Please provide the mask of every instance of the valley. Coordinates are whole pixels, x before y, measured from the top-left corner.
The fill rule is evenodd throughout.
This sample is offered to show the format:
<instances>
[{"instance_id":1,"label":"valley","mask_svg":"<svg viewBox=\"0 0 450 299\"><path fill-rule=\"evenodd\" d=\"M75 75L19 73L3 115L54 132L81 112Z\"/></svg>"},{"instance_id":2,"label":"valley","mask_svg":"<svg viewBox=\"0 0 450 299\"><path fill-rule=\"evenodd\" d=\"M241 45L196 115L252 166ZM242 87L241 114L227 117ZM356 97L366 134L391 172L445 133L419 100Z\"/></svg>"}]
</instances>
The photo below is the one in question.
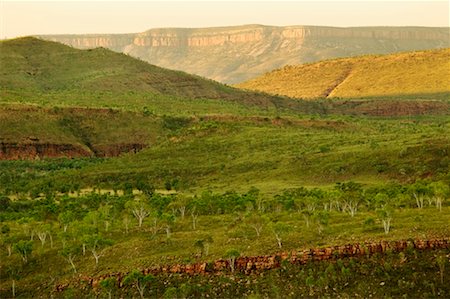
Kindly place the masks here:
<instances>
[{"instance_id":1,"label":"valley","mask_svg":"<svg viewBox=\"0 0 450 299\"><path fill-rule=\"evenodd\" d=\"M266 71L273 71L234 87L195 75L155 66L131 56L138 56L130 46L129 55L102 48L80 50L52 41L29 37L0 41L0 298L186 298L371 297L444 297L449 293L450 149L449 50L432 48L442 46L442 29L393 28L371 28L349 29L296 27L288 28L252 25L234 28L235 33L217 34L231 29L183 30L187 48L225 47L283 37L303 42L302 50L316 38L349 44L363 38L372 46L373 38L395 40L406 51L410 45L421 51L342 58L295 66L284 66L292 62L299 63L297 52L289 50L296 59L276 61L267 54L268 64L257 62L258 70L246 69L241 77L230 67L225 78L217 61L217 74L194 73L228 82L230 78L249 79ZM135 36L86 37L64 36L64 42L82 48L135 44L141 47L181 47L179 32L168 39L160 37L169 34L166 29ZM368 53L355 51L315 54L304 61ZM395 45L379 53L400 50Z\"/></svg>"}]
</instances>

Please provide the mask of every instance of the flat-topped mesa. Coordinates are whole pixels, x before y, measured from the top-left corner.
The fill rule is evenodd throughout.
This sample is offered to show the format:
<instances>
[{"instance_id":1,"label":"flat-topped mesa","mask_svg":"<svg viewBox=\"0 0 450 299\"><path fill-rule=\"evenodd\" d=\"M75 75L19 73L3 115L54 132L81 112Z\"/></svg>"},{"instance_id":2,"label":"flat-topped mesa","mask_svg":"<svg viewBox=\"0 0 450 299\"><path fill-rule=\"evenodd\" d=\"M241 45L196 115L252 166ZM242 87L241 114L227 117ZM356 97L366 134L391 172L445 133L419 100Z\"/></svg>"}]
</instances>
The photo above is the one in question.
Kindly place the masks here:
<instances>
[{"instance_id":1,"label":"flat-topped mesa","mask_svg":"<svg viewBox=\"0 0 450 299\"><path fill-rule=\"evenodd\" d=\"M182 28L152 29L142 33L132 34L114 34L104 35L100 34L78 35L46 35L41 38L64 43L79 48L93 48L97 47L114 48L123 48L130 45L149 47L173 47L186 46L190 47L209 46L221 46L229 44L259 42L265 39L281 38L290 39L319 38L324 37L347 38L378 38L400 40L416 39L421 40L441 40L449 37L444 28L437 28L442 30L430 30L430 28L412 27L360 27L348 28L305 26L272 27L268 26L244 26L242 27L233 27L186 29Z\"/></svg>"},{"instance_id":2,"label":"flat-topped mesa","mask_svg":"<svg viewBox=\"0 0 450 299\"><path fill-rule=\"evenodd\" d=\"M41 38L64 43L81 49L103 47L126 53L162 67L180 70L228 83L237 83L288 64L297 64L331 58L372 54L384 54L396 52L450 47L450 34L448 28L406 27L351 27L347 28L308 26L290 26L282 27L258 25L245 25L243 26L204 28L166 28L152 29L141 33L126 34L54 35L41 36Z\"/></svg>"}]
</instances>

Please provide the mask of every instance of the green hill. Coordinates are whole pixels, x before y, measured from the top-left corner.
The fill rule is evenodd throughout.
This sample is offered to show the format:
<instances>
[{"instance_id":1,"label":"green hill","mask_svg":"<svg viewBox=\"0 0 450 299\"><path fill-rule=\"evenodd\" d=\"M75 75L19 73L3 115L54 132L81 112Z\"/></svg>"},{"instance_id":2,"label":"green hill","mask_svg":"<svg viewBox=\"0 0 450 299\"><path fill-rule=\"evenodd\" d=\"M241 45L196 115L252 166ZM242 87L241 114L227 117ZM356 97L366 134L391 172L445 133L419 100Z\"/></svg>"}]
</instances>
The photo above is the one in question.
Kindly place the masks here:
<instances>
[{"instance_id":1,"label":"green hill","mask_svg":"<svg viewBox=\"0 0 450 299\"><path fill-rule=\"evenodd\" d=\"M173 98L180 99L219 99L227 101L238 101L242 103L273 106L274 97L253 93L249 93L209 80L182 72L170 70L154 66L140 60L102 48L86 50L80 50L54 42L45 41L30 37L0 41L0 81L2 102L23 102L52 105L84 106L93 107L130 107L134 104L141 107L156 100L165 101Z\"/></svg>"},{"instance_id":2,"label":"green hill","mask_svg":"<svg viewBox=\"0 0 450 299\"><path fill-rule=\"evenodd\" d=\"M416 52L408 52L396 54L377 56L367 56L330 60L310 64L291 66L287 66L251 80L235 85L238 87L250 90L255 90L297 98L363 98L386 97L402 97L406 95L418 97L429 95L440 95L444 94L448 97L450 93L450 49Z\"/></svg>"}]
</instances>

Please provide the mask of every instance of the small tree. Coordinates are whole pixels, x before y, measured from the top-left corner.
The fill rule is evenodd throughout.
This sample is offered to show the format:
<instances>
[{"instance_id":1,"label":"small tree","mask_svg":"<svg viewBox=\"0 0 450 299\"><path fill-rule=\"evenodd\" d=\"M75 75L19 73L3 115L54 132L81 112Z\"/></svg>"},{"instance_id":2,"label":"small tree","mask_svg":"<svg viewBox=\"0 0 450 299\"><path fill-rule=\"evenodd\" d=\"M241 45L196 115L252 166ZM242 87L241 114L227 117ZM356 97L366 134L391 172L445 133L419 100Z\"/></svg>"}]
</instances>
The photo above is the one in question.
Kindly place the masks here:
<instances>
[{"instance_id":1,"label":"small tree","mask_svg":"<svg viewBox=\"0 0 450 299\"><path fill-rule=\"evenodd\" d=\"M291 227L289 225L279 222L271 224L271 227L277 241L278 246L281 250L282 246L282 236L290 231L291 231Z\"/></svg>"},{"instance_id":2,"label":"small tree","mask_svg":"<svg viewBox=\"0 0 450 299\"><path fill-rule=\"evenodd\" d=\"M1 244L5 246L8 252L8 256L11 256L12 249L12 245L14 242L14 237L13 237L9 235L10 231L10 227L8 225L4 224L1 229L1 236L0 240Z\"/></svg>"},{"instance_id":3,"label":"small tree","mask_svg":"<svg viewBox=\"0 0 450 299\"><path fill-rule=\"evenodd\" d=\"M259 237L263 229L268 222L268 218L265 216L258 214L250 214L245 218L245 222L247 225L255 230L257 237Z\"/></svg>"},{"instance_id":4,"label":"small tree","mask_svg":"<svg viewBox=\"0 0 450 299\"><path fill-rule=\"evenodd\" d=\"M125 277L123 281L125 285L130 285L135 287L138 291L141 298L144 298L144 293L145 289L149 283L153 282L155 278L152 274L145 275L141 272L136 270L134 270Z\"/></svg>"},{"instance_id":5,"label":"small tree","mask_svg":"<svg viewBox=\"0 0 450 299\"><path fill-rule=\"evenodd\" d=\"M224 257L228 262L228 264L232 273L233 272L235 271L235 265L236 259L240 256L240 252L238 250L234 249L231 249L227 251Z\"/></svg>"},{"instance_id":6,"label":"small tree","mask_svg":"<svg viewBox=\"0 0 450 299\"><path fill-rule=\"evenodd\" d=\"M138 226L141 227L144 219L150 215L150 207L145 203L141 201L129 201L126 205L126 206L131 212L138 221Z\"/></svg>"},{"instance_id":7,"label":"small tree","mask_svg":"<svg viewBox=\"0 0 450 299\"><path fill-rule=\"evenodd\" d=\"M313 212L307 209L303 209L301 212L302 215L304 220L305 220L306 227L309 228L311 220L311 218L313 214Z\"/></svg>"},{"instance_id":8,"label":"small tree","mask_svg":"<svg viewBox=\"0 0 450 299\"><path fill-rule=\"evenodd\" d=\"M450 187L446 184L444 182L438 181L439 182L434 182L430 184L431 187L433 191L433 201L435 202L436 206L439 210L440 211L442 211L442 205L445 199L449 196L450 192Z\"/></svg>"},{"instance_id":9,"label":"small tree","mask_svg":"<svg viewBox=\"0 0 450 299\"><path fill-rule=\"evenodd\" d=\"M128 234L129 232L129 228L131 223L130 216L128 214L124 214L126 215L123 215L122 222L125 228L125 234Z\"/></svg>"},{"instance_id":10,"label":"small tree","mask_svg":"<svg viewBox=\"0 0 450 299\"><path fill-rule=\"evenodd\" d=\"M192 200L192 198L182 194L178 194L180 195L177 195L176 200L170 203L169 206L173 211L175 215L175 212L179 212L182 219L184 219L187 207Z\"/></svg>"},{"instance_id":11,"label":"small tree","mask_svg":"<svg viewBox=\"0 0 450 299\"><path fill-rule=\"evenodd\" d=\"M445 255L438 255L436 258L436 262L439 268L440 278L441 284L444 284L444 280L445 266L447 259Z\"/></svg>"},{"instance_id":12,"label":"small tree","mask_svg":"<svg viewBox=\"0 0 450 299\"><path fill-rule=\"evenodd\" d=\"M200 251L201 255L205 255L206 257L209 253L209 248L211 243L212 244L213 243L213 239L212 236L209 235L205 237L206 238L196 240L194 244L194 246L198 248Z\"/></svg>"},{"instance_id":13,"label":"small tree","mask_svg":"<svg viewBox=\"0 0 450 299\"><path fill-rule=\"evenodd\" d=\"M195 208L191 211L192 225L193 230L196 230L198 218L198 215L199 217L198 213Z\"/></svg>"},{"instance_id":14,"label":"small tree","mask_svg":"<svg viewBox=\"0 0 450 299\"><path fill-rule=\"evenodd\" d=\"M26 263L28 262L28 257L31 255L33 247L33 241L30 240L30 241L21 240L13 245L13 250L19 254L22 258L23 262Z\"/></svg>"},{"instance_id":15,"label":"small tree","mask_svg":"<svg viewBox=\"0 0 450 299\"><path fill-rule=\"evenodd\" d=\"M104 255L104 251L107 247L112 245L112 241L107 239L105 239L100 236L96 234L95 235L85 236L85 240L88 250L91 251L96 263L97 266L98 264L99 258Z\"/></svg>"},{"instance_id":16,"label":"small tree","mask_svg":"<svg viewBox=\"0 0 450 299\"><path fill-rule=\"evenodd\" d=\"M165 230L167 238L170 238L171 233L171 229L175 221L175 215L165 213L161 215L161 227Z\"/></svg>"},{"instance_id":17,"label":"small tree","mask_svg":"<svg viewBox=\"0 0 450 299\"><path fill-rule=\"evenodd\" d=\"M50 234L51 229L49 224L40 224L42 225L38 225L36 229L36 233L41 243L41 247L43 248L46 242L47 238L47 236L51 237L51 232Z\"/></svg>"},{"instance_id":18,"label":"small tree","mask_svg":"<svg viewBox=\"0 0 450 299\"><path fill-rule=\"evenodd\" d=\"M74 262L75 258L81 253L81 247L79 244L73 243L69 243L71 244L67 244L60 252L61 256L63 256L71 266L75 274L77 271Z\"/></svg>"},{"instance_id":19,"label":"small tree","mask_svg":"<svg viewBox=\"0 0 450 299\"><path fill-rule=\"evenodd\" d=\"M110 277L105 279L104 278L101 282L100 280L100 286L103 290L107 292L108 296L109 299L111 299L113 290L116 288L117 283L117 279L114 277Z\"/></svg>"},{"instance_id":20,"label":"small tree","mask_svg":"<svg viewBox=\"0 0 450 299\"><path fill-rule=\"evenodd\" d=\"M75 216L72 211L68 210L63 212L58 215L58 220L60 224L63 228L64 232L66 232L68 227L71 222L75 220Z\"/></svg>"},{"instance_id":21,"label":"small tree","mask_svg":"<svg viewBox=\"0 0 450 299\"><path fill-rule=\"evenodd\" d=\"M392 210L388 207L387 206L384 208L377 211L378 215L382 223L384 230L384 231L387 235L390 231L392 216Z\"/></svg>"},{"instance_id":22,"label":"small tree","mask_svg":"<svg viewBox=\"0 0 450 299\"><path fill-rule=\"evenodd\" d=\"M6 270L6 272L10 278L12 282L11 285L12 294L12 298L15 298L16 296L16 281L20 279L21 278L20 274L22 269L17 266L9 266Z\"/></svg>"},{"instance_id":23,"label":"small tree","mask_svg":"<svg viewBox=\"0 0 450 299\"><path fill-rule=\"evenodd\" d=\"M326 227L328 226L329 222L329 213L324 211L318 211L314 213L312 217L313 222L319 234L321 235Z\"/></svg>"}]
</instances>

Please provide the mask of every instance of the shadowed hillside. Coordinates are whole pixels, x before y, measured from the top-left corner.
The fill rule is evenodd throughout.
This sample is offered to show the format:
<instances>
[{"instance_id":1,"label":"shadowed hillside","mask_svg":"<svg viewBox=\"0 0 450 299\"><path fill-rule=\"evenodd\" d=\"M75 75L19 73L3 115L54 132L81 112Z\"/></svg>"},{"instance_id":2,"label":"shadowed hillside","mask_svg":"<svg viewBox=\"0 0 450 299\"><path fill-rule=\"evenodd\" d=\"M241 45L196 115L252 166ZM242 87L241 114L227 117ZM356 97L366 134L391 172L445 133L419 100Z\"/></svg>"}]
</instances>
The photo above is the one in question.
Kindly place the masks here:
<instances>
[{"instance_id":1,"label":"shadowed hillside","mask_svg":"<svg viewBox=\"0 0 450 299\"><path fill-rule=\"evenodd\" d=\"M331 60L310 64L291 66L287 66L251 80L237 85L241 88L266 92L272 94L284 95L297 98L340 98L388 97L396 96L401 97L405 95L419 97L429 95L444 95L450 93L450 49L403 53L380 56L368 56Z\"/></svg>"},{"instance_id":2,"label":"shadowed hillside","mask_svg":"<svg viewBox=\"0 0 450 299\"><path fill-rule=\"evenodd\" d=\"M66 102L70 105L101 106L118 104L122 105L128 101L145 98L172 97L190 99L216 99L236 101L243 103L271 106L273 97L252 93L248 93L196 76L157 67L123 54L116 53L103 48L88 50L80 50L57 43L27 37L18 39L4 41L0 43L0 57L1 71L0 81L2 102L29 101L35 102L34 97L60 105Z\"/></svg>"}]
</instances>

